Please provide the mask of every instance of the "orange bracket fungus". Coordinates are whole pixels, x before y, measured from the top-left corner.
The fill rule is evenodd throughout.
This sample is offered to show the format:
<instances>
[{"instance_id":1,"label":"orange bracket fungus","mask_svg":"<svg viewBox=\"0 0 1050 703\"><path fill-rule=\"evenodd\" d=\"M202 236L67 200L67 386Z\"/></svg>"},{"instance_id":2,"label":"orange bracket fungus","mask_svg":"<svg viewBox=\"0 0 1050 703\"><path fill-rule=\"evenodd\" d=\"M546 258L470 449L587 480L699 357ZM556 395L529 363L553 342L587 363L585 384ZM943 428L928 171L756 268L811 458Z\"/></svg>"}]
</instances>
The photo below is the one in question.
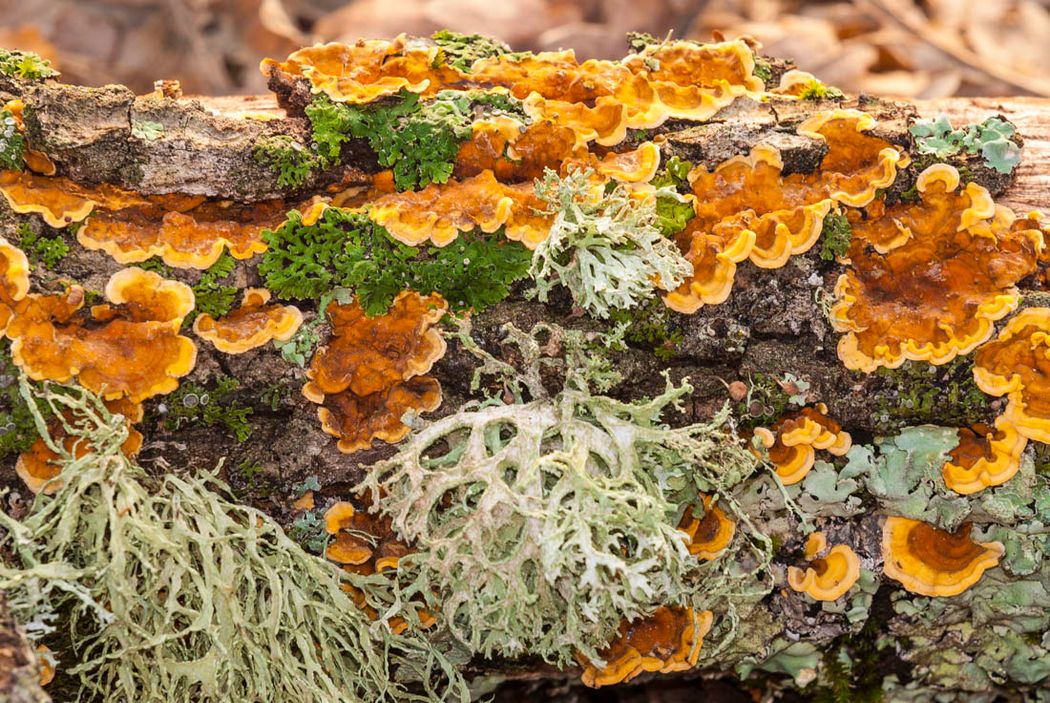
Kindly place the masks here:
<instances>
[{"instance_id":1,"label":"orange bracket fungus","mask_svg":"<svg viewBox=\"0 0 1050 703\"><path fill-rule=\"evenodd\" d=\"M856 553L847 545L836 545L828 550L825 536L820 532L814 532L806 540L805 555L809 563L805 570L792 566L788 567L787 582L794 591L803 592L818 601L833 601L845 595L860 578L860 560Z\"/></svg>"},{"instance_id":2,"label":"orange bracket fungus","mask_svg":"<svg viewBox=\"0 0 1050 703\"><path fill-rule=\"evenodd\" d=\"M416 292L402 291L395 300L386 314L369 319L359 304L331 304L327 311L332 323L333 336L330 342L316 352L307 375L309 379L302 392L309 400L322 406L318 412L324 431L340 439L338 446L345 454L369 447L374 439L397 443L410 429L400 420L406 412L434 411L441 403L441 391L437 380L424 375L446 350L445 341L434 325L445 313L448 304L437 295L421 296Z\"/></svg>"},{"instance_id":3,"label":"orange bracket fungus","mask_svg":"<svg viewBox=\"0 0 1050 703\"><path fill-rule=\"evenodd\" d=\"M268 304L272 294L267 290L260 288L245 289L241 306L217 320L208 314L201 314L194 321L193 330L198 336L210 342L220 351L230 354L238 354L264 345L273 340L285 341L291 338L299 328L303 320L302 313L294 306Z\"/></svg>"},{"instance_id":4,"label":"orange bracket fungus","mask_svg":"<svg viewBox=\"0 0 1050 703\"><path fill-rule=\"evenodd\" d=\"M974 374L977 385L985 392L997 396L1007 396L1008 402L1002 421L1014 427L1021 436L1039 442L1050 443L1050 308L1033 307L1024 309L1008 321L997 338L981 347L975 355Z\"/></svg>"},{"instance_id":5,"label":"orange bracket fungus","mask_svg":"<svg viewBox=\"0 0 1050 703\"><path fill-rule=\"evenodd\" d=\"M877 219L855 222L849 255L853 265L837 281L831 319L836 330L847 333L839 340L838 355L847 368L870 372L881 366L896 368L909 359L943 364L976 348L993 334L993 322L1014 311L1020 299L1015 283L1036 269L1036 257L1044 248L1043 235L1028 219L1018 220L1008 208L994 206L986 190L972 182L960 191L958 171L940 163L925 170L918 179L920 204L899 204L888 209Z\"/></svg>"},{"instance_id":6,"label":"orange bracket fungus","mask_svg":"<svg viewBox=\"0 0 1050 703\"><path fill-rule=\"evenodd\" d=\"M896 516L887 517L883 530L882 544L885 575L898 581L910 592L928 596L956 596L979 581L985 571L996 566L1004 552L1004 546L999 542L976 543L970 539L971 523L965 523L952 533L924 522Z\"/></svg>"},{"instance_id":7,"label":"orange bracket fungus","mask_svg":"<svg viewBox=\"0 0 1050 703\"><path fill-rule=\"evenodd\" d=\"M702 496L704 514L702 518L697 518L688 509L680 522L679 527L688 537L687 550L702 560L709 561L718 558L730 543L735 533L736 525L714 502L710 496Z\"/></svg>"},{"instance_id":8,"label":"orange bracket fungus","mask_svg":"<svg viewBox=\"0 0 1050 703\"><path fill-rule=\"evenodd\" d=\"M81 385L110 401L125 397L136 403L155 395L170 393L178 387L178 379L191 371L196 362L196 348L192 340L178 334L183 318L194 308L194 295L190 287L136 267L113 273L103 292L110 304L95 305L84 311L84 290L75 284L60 294L29 294L15 305L13 317L7 326L7 336L12 339L11 353L13 361L33 380L51 380L64 383L76 378Z\"/></svg>"},{"instance_id":9,"label":"orange bracket fungus","mask_svg":"<svg viewBox=\"0 0 1050 703\"><path fill-rule=\"evenodd\" d=\"M0 283L0 337L4 334L13 315L16 303L26 297L30 287L29 273L30 267L28 259L25 253L0 236L0 275L2 279Z\"/></svg>"},{"instance_id":10,"label":"orange bracket fungus","mask_svg":"<svg viewBox=\"0 0 1050 703\"><path fill-rule=\"evenodd\" d=\"M784 485L791 485L800 482L809 472L815 462L815 450L825 450L834 455L843 457L852 445L851 436L835 421L827 417L828 407L820 402L814 407L807 407L798 412L786 416L777 421L771 429L760 427L755 429L755 436L768 451L769 458L776 468L776 473Z\"/></svg>"},{"instance_id":11,"label":"orange bracket fungus","mask_svg":"<svg viewBox=\"0 0 1050 703\"><path fill-rule=\"evenodd\" d=\"M995 422L994 428L981 424L959 429L959 445L950 452L951 460L942 467L943 477L947 487L963 495L973 494L987 487L1002 485L1015 475L1020 468L1021 458L1028 441L1006 417L998 417Z\"/></svg>"},{"instance_id":12,"label":"orange bracket fungus","mask_svg":"<svg viewBox=\"0 0 1050 703\"><path fill-rule=\"evenodd\" d=\"M663 606L650 615L632 622L623 621L618 638L601 655L606 664L600 667L581 657L583 667L582 680L586 686L599 687L627 682L645 672L667 673L686 670L696 665L704 638L711 629L714 615L709 611L698 612L691 608Z\"/></svg>"},{"instance_id":13,"label":"orange bracket fungus","mask_svg":"<svg viewBox=\"0 0 1050 703\"><path fill-rule=\"evenodd\" d=\"M43 438L38 437L30 447L19 455L16 464L16 473L33 493L55 494L62 486L62 482L54 480L61 473L60 456L50 448ZM114 401L106 401L105 405L110 412L123 414L128 437L121 445L122 454L130 458L136 456L142 447L143 435L131 425L142 421L144 414L143 405L122 399ZM54 442L62 446L65 452L80 459L90 453L91 447L88 443L66 433L64 425L73 419L66 416L61 422L53 422L48 428L49 435Z\"/></svg>"},{"instance_id":14,"label":"orange bracket fungus","mask_svg":"<svg viewBox=\"0 0 1050 703\"><path fill-rule=\"evenodd\" d=\"M782 175L783 163L777 149L761 144L754 147L748 156L734 156L710 171L699 165L688 176L693 190L696 215L678 236L679 246L693 265L694 275L664 298L669 308L689 314L703 306L723 303L731 292L737 264L747 259L761 268L780 268L792 255L807 252L819 239L825 218L836 203L853 207L865 206L873 200L877 191L894 183L898 169L908 165L909 157L885 140L867 134L876 124L871 115L854 110L836 110L818 113L798 125L797 134L824 141L829 149L815 172Z\"/></svg>"}]
</instances>

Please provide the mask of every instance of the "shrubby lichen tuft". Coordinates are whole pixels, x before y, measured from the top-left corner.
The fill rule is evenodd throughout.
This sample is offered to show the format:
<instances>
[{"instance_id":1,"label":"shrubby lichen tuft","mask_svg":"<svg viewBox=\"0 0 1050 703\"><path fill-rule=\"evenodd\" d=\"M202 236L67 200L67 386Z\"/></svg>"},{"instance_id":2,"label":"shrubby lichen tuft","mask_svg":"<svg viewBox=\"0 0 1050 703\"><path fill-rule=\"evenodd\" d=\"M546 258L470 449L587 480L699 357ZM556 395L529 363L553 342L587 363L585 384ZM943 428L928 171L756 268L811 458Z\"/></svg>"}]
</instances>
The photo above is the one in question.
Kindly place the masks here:
<instances>
[{"instance_id":1,"label":"shrubby lichen tuft","mask_svg":"<svg viewBox=\"0 0 1050 703\"><path fill-rule=\"evenodd\" d=\"M557 285L566 286L576 304L597 318L608 318L612 310L637 307L655 296L659 290L674 290L692 271L692 266L683 256L673 241L665 237L657 227L655 206L651 201L633 198L621 184L596 194L589 170L572 170L563 177L548 169L543 180L537 183L537 194L547 205L553 221L547 238L536 247L530 272L536 283L536 293L541 301L547 301L549 292Z\"/></svg>"},{"instance_id":2,"label":"shrubby lichen tuft","mask_svg":"<svg viewBox=\"0 0 1050 703\"><path fill-rule=\"evenodd\" d=\"M564 665L578 652L599 661L598 651L616 632L621 620L647 614L659 605L688 603L709 607L728 589L716 569L735 569L734 557L703 566L685 550L682 535L675 526L686 507L697 502L697 492L722 493L754 471L757 459L734 436L726 409L707 422L672 429L660 423L660 415L692 391L688 384L670 384L657 397L630 403L591 393L590 383L610 384L610 367L582 358L594 354L582 335L541 324L528 334L507 326L508 338L520 348L525 368L519 371L481 351L464 332L460 341L485 360L480 372L500 374L513 404L492 400L448 416L419 429L392 458L376 464L356 490L372 495L376 508L391 518L394 530L418 549L399 562L400 601L423 597L454 634L474 652L512 656L528 653ZM554 366L567 375L564 389L550 397L542 383ZM567 354L563 365L543 353L553 346Z\"/></svg>"}]
</instances>

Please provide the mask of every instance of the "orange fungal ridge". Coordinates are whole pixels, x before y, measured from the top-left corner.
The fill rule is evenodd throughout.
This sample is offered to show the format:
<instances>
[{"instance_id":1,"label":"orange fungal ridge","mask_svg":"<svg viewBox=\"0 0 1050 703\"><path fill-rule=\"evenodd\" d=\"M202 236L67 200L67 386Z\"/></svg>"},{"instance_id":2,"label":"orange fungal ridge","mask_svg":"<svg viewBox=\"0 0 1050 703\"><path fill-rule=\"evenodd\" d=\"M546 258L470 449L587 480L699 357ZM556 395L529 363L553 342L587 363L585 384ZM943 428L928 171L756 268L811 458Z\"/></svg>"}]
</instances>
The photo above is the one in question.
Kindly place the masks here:
<instances>
[{"instance_id":1,"label":"orange fungal ridge","mask_svg":"<svg viewBox=\"0 0 1050 703\"><path fill-rule=\"evenodd\" d=\"M29 294L16 303L6 333L12 339L11 354L15 364L34 380L51 380L64 383L76 378L81 385L108 400L126 398L136 403L155 395L170 393L178 387L178 379L191 371L196 362L196 348L191 339L178 334L183 319L194 307L193 291L183 283L166 280L152 272L131 268L114 273L105 287L106 303L84 310L84 290L75 284L58 294Z\"/></svg>"},{"instance_id":2,"label":"orange fungal ridge","mask_svg":"<svg viewBox=\"0 0 1050 703\"><path fill-rule=\"evenodd\" d=\"M1028 441L1006 417L998 417L992 427L981 424L959 429L959 444L950 453L951 459L942 468L942 474L948 488L965 495L973 494L985 488L1004 484L1018 472L1021 462L1021 458Z\"/></svg>"},{"instance_id":3,"label":"orange fungal ridge","mask_svg":"<svg viewBox=\"0 0 1050 703\"><path fill-rule=\"evenodd\" d=\"M736 40L703 45L681 41L652 45L620 61L588 60L580 63L571 50L522 55L507 55L478 59L467 73L440 62L437 47L427 41L400 36L392 40L363 40L351 45L333 43L296 50L283 62L265 58L260 68L270 79L307 80L313 93L324 93L337 102L368 103L404 90L430 96L441 90L478 89L507 92L527 102L527 111L534 120L554 119L572 130L577 146L593 140L610 147L623 139L627 130L657 127L670 118L705 121L740 96L761 94L765 84L754 73L754 52L744 41Z\"/></svg>"},{"instance_id":4,"label":"orange fungal ridge","mask_svg":"<svg viewBox=\"0 0 1050 703\"><path fill-rule=\"evenodd\" d=\"M820 532L813 532L806 541L805 555L809 563L805 569L789 566L787 572L787 582L794 591L802 592L819 601L834 601L846 595L860 577L860 559L850 546L841 544L828 549L825 536Z\"/></svg>"},{"instance_id":5,"label":"orange fungal ridge","mask_svg":"<svg viewBox=\"0 0 1050 703\"><path fill-rule=\"evenodd\" d=\"M680 521L678 529L684 532L688 538L687 547L688 551L702 560L710 561L718 558L730 544L735 534L736 524L715 504L711 496L702 496L704 515L699 518L694 516L691 510L687 510Z\"/></svg>"},{"instance_id":6,"label":"orange fungal ridge","mask_svg":"<svg viewBox=\"0 0 1050 703\"><path fill-rule=\"evenodd\" d=\"M908 155L883 139L867 134L876 124L868 113L839 109L815 114L797 127L798 134L826 142L828 150L816 172L782 175L783 164L778 150L760 143L746 156L734 156L710 171L700 165L688 175L695 198L696 215L676 238L687 259L693 264L694 272L678 289L664 296L667 305L678 312L691 313L703 306L723 303L731 292L737 264L747 259L761 268L781 268L793 255L807 252L819 239L825 218L836 204L859 208L872 202L878 189L892 185L899 169L907 165Z\"/></svg>"},{"instance_id":7,"label":"orange fungal ridge","mask_svg":"<svg viewBox=\"0 0 1050 703\"><path fill-rule=\"evenodd\" d=\"M975 355L974 374L977 385L984 392L997 396L1006 396L1008 400L1006 409L1001 419L1004 424L1011 426L1024 438L1050 444L1050 307L1024 308L1009 320L996 339L982 346Z\"/></svg>"},{"instance_id":8,"label":"orange fungal ridge","mask_svg":"<svg viewBox=\"0 0 1050 703\"><path fill-rule=\"evenodd\" d=\"M303 315L296 307L269 303L271 292L261 288L250 288L245 290L241 306L217 320L208 314L200 314L194 321L193 330L197 335L213 344L218 350L228 354L239 354L264 345L271 341L286 341L294 335L303 322Z\"/></svg>"},{"instance_id":9,"label":"orange fungal ridge","mask_svg":"<svg viewBox=\"0 0 1050 703\"><path fill-rule=\"evenodd\" d=\"M836 456L844 456L853 444L850 434L842 429L841 425L827 416L828 408L821 402L814 407L808 407L779 419L771 428L757 427L754 432L755 436L766 449L770 460L774 465L778 476L784 485L791 485L802 481L815 463L815 450L825 450Z\"/></svg>"},{"instance_id":10,"label":"orange fungal ridge","mask_svg":"<svg viewBox=\"0 0 1050 703\"><path fill-rule=\"evenodd\" d=\"M630 622L622 621L618 637L600 654L605 663L602 667L580 656L583 667L582 680L586 686L599 687L627 682L645 672L667 673L687 670L696 665L704 638L711 629L713 618L711 611L697 611L691 608L663 606L657 609L652 615Z\"/></svg>"},{"instance_id":11,"label":"orange fungal ridge","mask_svg":"<svg viewBox=\"0 0 1050 703\"><path fill-rule=\"evenodd\" d=\"M339 438L338 448L347 454L370 446L374 438L397 443L410 429L400 420L407 411L421 412L437 409L442 399L437 380L425 375L446 350L445 341L434 325L445 313L448 304L436 294L424 297L414 292L404 291L395 299L387 313L370 319L357 303L342 305L332 302L327 311L332 324L333 336L327 345L319 349L312 360L303 394L311 401L322 406L318 412L324 431Z\"/></svg>"},{"instance_id":12,"label":"orange fungal ridge","mask_svg":"<svg viewBox=\"0 0 1050 703\"><path fill-rule=\"evenodd\" d=\"M884 524L882 544L885 574L901 583L908 591L922 595L940 597L958 595L979 581L986 570L996 567L1005 550L1000 542L975 542L970 538L971 524L965 523L953 532L940 529L924 522L891 515Z\"/></svg>"},{"instance_id":13,"label":"orange fungal ridge","mask_svg":"<svg viewBox=\"0 0 1050 703\"><path fill-rule=\"evenodd\" d=\"M847 333L838 341L838 356L848 368L870 372L881 366L896 368L909 359L944 364L961 354L969 353L993 334L993 323L1015 310L1020 298L1015 283L1036 269L1036 257L1044 249L1043 234L1026 219L1017 219L1009 209L995 206L984 188L972 183L960 190L958 174L954 168L939 163L919 175L920 203L894 205L876 219L855 222L849 255L853 265L837 281L830 320L838 331Z\"/></svg>"}]
</instances>

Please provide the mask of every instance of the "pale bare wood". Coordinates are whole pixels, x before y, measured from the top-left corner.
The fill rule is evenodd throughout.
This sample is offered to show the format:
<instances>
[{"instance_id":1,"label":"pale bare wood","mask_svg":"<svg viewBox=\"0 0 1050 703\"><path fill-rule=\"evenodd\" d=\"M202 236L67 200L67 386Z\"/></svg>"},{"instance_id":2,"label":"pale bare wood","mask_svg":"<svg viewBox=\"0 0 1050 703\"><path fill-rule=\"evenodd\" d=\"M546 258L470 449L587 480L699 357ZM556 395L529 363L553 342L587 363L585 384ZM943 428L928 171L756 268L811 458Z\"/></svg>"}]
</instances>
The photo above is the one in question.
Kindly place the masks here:
<instances>
[{"instance_id":1,"label":"pale bare wood","mask_svg":"<svg viewBox=\"0 0 1050 703\"><path fill-rule=\"evenodd\" d=\"M917 102L916 106L922 117L933 118L943 112L957 125L978 122L996 114L1001 114L1016 125L1025 143L1021 164L1018 168L1015 183L999 201L1021 213L1037 208L1050 216L1050 98L1012 97L1008 98L980 97L976 98L952 98Z\"/></svg>"}]
</instances>

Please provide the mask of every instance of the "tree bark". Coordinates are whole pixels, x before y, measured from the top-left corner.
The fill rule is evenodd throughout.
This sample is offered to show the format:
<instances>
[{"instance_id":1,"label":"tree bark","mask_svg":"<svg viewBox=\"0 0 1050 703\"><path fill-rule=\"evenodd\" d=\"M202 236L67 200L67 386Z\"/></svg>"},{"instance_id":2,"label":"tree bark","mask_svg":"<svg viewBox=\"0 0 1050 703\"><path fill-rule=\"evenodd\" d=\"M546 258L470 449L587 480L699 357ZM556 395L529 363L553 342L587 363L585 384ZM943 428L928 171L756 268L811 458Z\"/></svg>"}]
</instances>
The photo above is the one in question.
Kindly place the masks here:
<instances>
[{"instance_id":1,"label":"tree bark","mask_svg":"<svg viewBox=\"0 0 1050 703\"><path fill-rule=\"evenodd\" d=\"M0 102L19 96L25 101L28 144L50 155L62 174L86 185L108 183L150 194L185 193L252 203L282 197L290 208L312 195L369 183L378 166L365 144L353 144L343 166L315 175L295 192L278 186L275 173L253 159L253 146L260 137L284 134L305 141L308 126L304 116L284 113L273 96L177 99L136 95L119 85L94 90L49 82L27 87L0 77ZM934 422L954 427L994 418L997 405L990 399L967 405L939 400L933 410L903 407L904 383L899 377L849 372L834 351L838 338L822 311L816 291L829 293L844 267L821 259L815 249L774 271L740 264L730 300L689 315L670 314L668 325L680 334L680 342L659 357L645 343L633 343L616 360L626 379L612 394L631 399L663 390L662 369L669 368L674 381L689 377L695 389L675 423L705 419L728 401L727 383L792 374L810 385L804 392L807 403L823 402L859 445L906 425ZM200 341L196 368L181 382L207 385L219 376L233 377L241 386L224 401L251 408L251 438L239 443L223 426L192 423L175 430L164 425L170 411L163 396L149 401L141 428L147 439L139 460L158 471L210 469L223 458L227 479L240 497L289 522L296 516L291 506L298 485L313 475L319 480L318 502L342 497L372 464L396 450L382 443L348 456L337 452L335 441L321 430L314 405L301 396L305 370L286 361L270 346L232 357ZM1008 178L971 159L972 177L1019 214L1035 208L1050 212L1050 100L1022 98L955 98L908 105L863 98L847 101L876 115L878 134L895 143L909 146L908 119L947 114L954 124L977 122L997 113L1016 124L1026 144L1022 165ZM787 171L811 171L820 164L821 143L795 135L793 129L808 113L834 105L802 102L784 107L741 100L710 123L698 126L669 123L657 131L665 138L664 156L675 154L710 167L763 141L780 147ZM499 328L508 321L525 330L538 320L595 330L595 323L575 314L565 297L544 305L524 298L522 286L509 299L474 318L474 334L488 349L502 353ZM794 597L776 591L768 598L767 615L819 649L850 632L850 625ZM34 285L47 290L57 277L75 280L88 289L101 290L109 276L122 267L103 253L85 251L70 240L74 251L51 272L34 269ZM432 372L441 382L444 400L433 419L454 411L469 399L474 359L453 341ZM871 513L824 520L829 531L850 538L868 567L876 570L880 560L878 516ZM0 199L0 234L16 243L23 222L38 232L46 229L37 217L15 216ZM559 674L546 668L508 665L491 673L507 679L559 679ZM802 536L798 530L779 550L774 567L780 575L800 558ZM968 382L968 366L935 375L932 386L944 393ZM261 285L256 259L238 263L235 275L239 288ZM154 140L133 136L133 125L146 121L161 123L164 132ZM14 456L5 458L2 480L24 499L28 497L13 471ZM888 588L879 591L873 612L894 619ZM892 188L897 194L913 185L916 173L907 171ZM173 276L193 285L201 273L178 268ZM1031 292L1041 290L1045 283L1032 276L1021 285Z\"/></svg>"}]
</instances>

